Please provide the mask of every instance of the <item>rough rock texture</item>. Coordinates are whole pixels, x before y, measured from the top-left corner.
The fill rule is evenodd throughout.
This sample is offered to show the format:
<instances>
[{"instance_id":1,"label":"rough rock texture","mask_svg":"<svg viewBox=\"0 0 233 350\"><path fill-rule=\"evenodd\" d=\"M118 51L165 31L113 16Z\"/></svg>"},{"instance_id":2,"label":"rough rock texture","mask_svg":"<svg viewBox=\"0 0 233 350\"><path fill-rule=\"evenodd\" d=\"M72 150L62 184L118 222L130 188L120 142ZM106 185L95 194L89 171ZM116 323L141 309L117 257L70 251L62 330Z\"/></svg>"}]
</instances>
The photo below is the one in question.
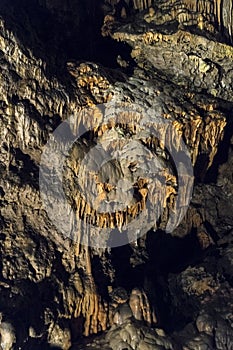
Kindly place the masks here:
<instances>
[{"instance_id":1,"label":"rough rock texture","mask_svg":"<svg viewBox=\"0 0 233 350\"><path fill-rule=\"evenodd\" d=\"M101 1L98 7L94 1L26 1L2 2L0 8L0 110L0 129L1 157L0 161L1 235L0 311L3 315L0 325L0 344L3 349L110 349L116 350L175 349L232 349L232 273L233 269L232 184L232 63L233 49L229 44L232 33L232 9L230 1L158 1L152 9L152 1ZM83 125L90 131L75 141L66 159L63 187L78 224L72 227L68 236L64 236L50 219L43 205L39 184L39 175L42 153L51 133L71 115L72 123L55 141L54 153L47 164L48 172L44 172L43 185L50 184L57 177L51 170L66 146L67 139L74 140L78 127ZM181 187L180 201L187 210L186 195L191 185L184 177L181 183L169 149L179 155L181 138L187 146L194 169L195 185L191 204L180 225L168 235L165 231L172 216L172 223L179 223L183 213L175 204ZM89 238L95 242L104 229L111 229L127 243L124 227L131 223L130 231L136 236L127 246L111 248L113 237L106 238L110 243L107 249L83 245L83 223L94 225ZM96 163L95 154L85 162L84 158L96 145L97 140L108 143L108 153L120 150L132 156L129 162L109 161L98 171L89 172L91 165ZM175 133L167 131L167 145L154 135L140 127L145 110L164 121L160 136L165 132L165 121L170 122ZM99 105L105 102L124 111L108 118L108 124L102 124L104 112ZM151 165L148 160L155 157L159 160L154 164L158 177L152 182L145 174ZM50 185L45 191L52 205L60 200L59 194ZM105 64L113 57L120 63L120 68L109 68L95 62L96 57ZM107 205L116 199L128 207L112 212ZM86 192L96 195L95 208L104 208L104 212L92 208L85 196ZM118 46L108 35L131 46L131 59L123 55L129 48L125 44ZM130 181L134 186L134 194L128 204ZM153 217L147 208L147 203L158 211ZM100 338L82 338L104 331ZM126 141L130 139L139 142L127 148ZM117 194L117 185L122 178L122 193ZM63 218L64 210L57 210L56 216ZM98 48L108 47L107 55ZM139 226L134 220L143 216ZM102 18L102 33L106 39L100 39ZM147 233L142 235L137 240L137 232ZM117 66L115 61L108 66Z\"/></svg>"},{"instance_id":2,"label":"rough rock texture","mask_svg":"<svg viewBox=\"0 0 233 350\"><path fill-rule=\"evenodd\" d=\"M106 0L106 2L112 5L114 14L123 18L127 17L130 13L130 11L136 10L141 11L149 10L148 13L144 17L145 21L157 25L163 24L176 20L181 26L185 26L187 30L193 27L197 27L201 30L205 30L210 33L217 32L217 31L226 39L232 43L233 15L233 10L231 0L167 0L163 1L147 0L137 0L133 1L123 0Z\"/></svg>"},{"instance_id":3,"label":"rough rock texture","mask_svg":"<svg viewBox=\"0 0 233 350\"><path fill-rule=\"evenodd\" d=\"M162 329L155 329L153 330L145 327L142 323L133 321L129 317L120 326L113 325L109 331L105 338L101 337L97 339L91 344L86 344L85 347L80 347L80 349L89 349L87 350L96 349L102 349L125 350L123 349L132 350L132 349L147 350L174 349L171 339L167 336Z\"/></svg>"},{"instance_id":4,"label":"rough rock texture","mask_svg":"<svg viewBox=\"0 0 233 350\"><path fill-rule=\"evenodd\" d=\"M155 27L154 28L139 22L136 34L131 30L132 24L124 26L124 30L115 31L112 38L125 41L133 47L132 55L141 67L148 65L156 71L160 71L176 84L187 87L188 89L198 91L205 91L213 96L232 101L232 64L231 66L233 52L232 47L218 42L214 39L208 39L197 33L192 33L181 30L174 24L171 28L171 33L168 34ZM142 29L140 30L140 23Z\"/></svg>"},{"instance_id":5,"label":"rough rock texture","mask_svg":"<svg viewBox=\"0 0 233 350\"><path fill-rule=\"evenodd\" d=\"M167 0L163 1L159 0L158 1L152 0L136 0L132 1L126 0L105 0L113 7L112 11L115 16L123 18L127 17L133 10L144 11L149 9L148 14L146 14L144 18L146 22L158 25L164 24L175 20L182 26L189 28L195 27L195 26L201 30L205 30L210 33L216 32L217 29L220 34L232 43L233 25L233 11L232 2L229 0Z\"/></svg>"}]
</instances>

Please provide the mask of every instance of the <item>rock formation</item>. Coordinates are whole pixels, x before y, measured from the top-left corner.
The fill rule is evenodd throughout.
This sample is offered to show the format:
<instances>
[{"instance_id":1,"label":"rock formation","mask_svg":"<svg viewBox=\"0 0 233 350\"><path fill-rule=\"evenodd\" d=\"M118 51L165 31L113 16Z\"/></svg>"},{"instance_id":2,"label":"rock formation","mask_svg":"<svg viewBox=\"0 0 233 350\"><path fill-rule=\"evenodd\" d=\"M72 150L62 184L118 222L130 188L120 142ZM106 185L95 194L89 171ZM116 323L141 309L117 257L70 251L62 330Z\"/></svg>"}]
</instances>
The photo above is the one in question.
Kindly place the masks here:
<instances>
[{"instance_id":1,"label":"rock formation","mask_svg":"<svg viewBox=\"0 0 233 350\"><path fill-rule=\"evenodd\" d=\"M213 32L215 27L219 30L221 34L231 42L232 42L233 21L233 11L232 2L229 0L169 0L165 1L141 0L135 0L131 2L125 2L125 5L130 6L131 9L142 11L149 9L149 16L144 16L148 22L163 23L167 21L176 20L182 25L189 26L197 25L202 31L205 27L208 31ZM119 3L119 0L105 0L115 8ZM155 6L156 10L153 10Z\"/></svg>"},{"instance_id":2,"label":"rock formation","mask_svg":"<svg viewBox=\"0 0 233 350\"><path fill-rule=\"evenodd\" d=\"M98 349L129 350L214 348L227 350L232 347L232 219L232 113L233 107L232 76L232 4L230 0L122 1L36 1L10 2L3 0L0 6L0 110L0 148L1 241L0 308L4 318L0 325L1 349Z\"/></svg>"}]
</instances>

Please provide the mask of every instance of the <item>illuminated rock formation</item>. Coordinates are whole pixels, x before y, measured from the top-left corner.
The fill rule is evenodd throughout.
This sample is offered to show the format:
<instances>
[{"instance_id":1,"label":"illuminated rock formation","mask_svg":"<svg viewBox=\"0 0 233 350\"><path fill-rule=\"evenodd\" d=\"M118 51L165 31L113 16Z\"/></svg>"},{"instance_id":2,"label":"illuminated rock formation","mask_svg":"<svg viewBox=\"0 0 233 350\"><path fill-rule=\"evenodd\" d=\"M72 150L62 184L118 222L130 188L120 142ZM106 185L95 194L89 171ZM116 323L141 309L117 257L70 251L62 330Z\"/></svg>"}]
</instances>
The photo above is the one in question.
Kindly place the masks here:
<instances>
[{"instance_id":1,"label":"illuminated rock formation","mask_svg":"<svg viewBox=\"0 0 233 350\"><path fill-rule=\"evenodd\" d=\"M12 350L14 346L15 341L16 343L15 331L11 324L7 322L2 322L2 316L1 314L0 332L0 345L2 350Z\"/></svg>"},{"instance_id":2,"label":"illuminated rock formation","mask_svg":"<svg viewBox=\"0 0 233 350\"><path fill-rule=\"evenodd\" d=\"M130 5L133 9L141 11L148 9L149 13L145 16L145 20L150 23L151 22L158 24L165 23L172 20L176 20L181 24L185 26L196 26L200 29L208 32L213 33L217 30L226 38L232 42L233 23L233 12L231 0L178 0L156 1L151 0L147 1L134 0L134 1L126 6ZM114 8L119 2L119 0L107 0ZM156 10L152 7L155 6Z\"/></svg>"},{"instance_id":3,"label":"illuminated rock formation","mask_svg":"<svg viewBox=\"0 0 233 350\"><path fill-rule=\"evenodd\" d=\"M181 310L187 318L186 310L182 310L182 299L193 311L193 322L203 304L229 288L221 282L230 280L228 266L231 262L231 242L222 237L232 229L232 170L231 153L227 164L221 167L217 184L203 184L212 168L219 165L219 149L224 146L233 147L229 139L232 108L232 47L217 40L224 34L231 36L232 10L230 1L178 1L173 2L125 1L124 13L117 16L113 9L104 18L103 34L131 45L135 65L124 59L120 48L116 58L122 65L119 69L105 68L99 64L79 59L83 52L75 41L65 53L56 49L65 46L67 37L61 36L66 27L86 30L86 16L92 13L92 1L70 3L58 1L32 1L27 15L29 3L25 0L20 13L9 11L0 20L1 71L0 80L0 134L1 156L0 164L1 240L0 310L10 318L9 324L0 324L1 346L9 350L16 339L16 348L56 346L66 350L82 337L109 331L107 346L140 350L158 347L175 348L169 337L160 329L150 330L162 318L157 308L159 302L166 304L171 322L176 322L176 313ZM220 260L216 262L216 273L221 275L221 280L200 268L187 268L187 264L196 263L185 257L182 266L170 263L170 250L165 252L161 244L161 254L169 259L164 264L158 259L158 265L150 267L146 233L150 230L166 231L169 221L176 229L164 234L167 240L192 238L194 253L206 254L216 248ZM55 20L61 24L60 31L43 47L40 35L30 25L36 3L36 9L47 15L56 29ZM180 154L190 161L188 169L194 168L196 182L191 206L182 220L183 215L187 208L187 197L191 197L193 177L178 173L186 163L176 164L174 160ZM44 201L41 182L58 219L70 230L66 236L50 217ZM53 153L45 165L42 160L47 140L54 141ZM56 177L56 167L61 155L66 154L61 180ZM206 319L199 315L195 332L207 330ZM50 184L54 182L65 194L67 206L62 208L60 193ZM16 20L25 12L25 32ZM51 135L59 125L67 126L53 139ZM83 16L69 27L69 21L79 13ZM178 342L191 344L199 341L189 338ZM130 242L126 249L117 246ZM131 3L133 8L128 14L126 10ZM183 271L179 279L176 268ZM110 1L114 8L119 1ZM184 153L181 145L183 140L186 147ZM78 5L72 16L73 4ZM98 163L98 156L106 162ZM177 204L183 204L184 212ZM81 128L82 134L76 135Z\"/></svg>"}]
</instances>

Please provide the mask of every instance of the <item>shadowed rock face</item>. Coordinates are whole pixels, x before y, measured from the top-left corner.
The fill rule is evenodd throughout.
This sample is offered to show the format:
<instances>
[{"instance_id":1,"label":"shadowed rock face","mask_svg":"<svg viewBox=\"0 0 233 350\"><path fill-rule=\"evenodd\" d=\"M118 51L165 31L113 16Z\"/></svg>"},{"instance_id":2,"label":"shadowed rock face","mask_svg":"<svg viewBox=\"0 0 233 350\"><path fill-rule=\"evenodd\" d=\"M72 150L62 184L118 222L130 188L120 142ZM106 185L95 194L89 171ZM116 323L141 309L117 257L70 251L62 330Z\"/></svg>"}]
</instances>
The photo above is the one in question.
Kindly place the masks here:
<instances>
[{"instance_id":1,"label":"shadowed rock face","mask_svg":"<svg viewBox=\"0 0 233 350\"><path fill-rule=\"evenodd\" d=\"M232 221L232 205L232 64L233 50L230 44L232 32L232 5L230 1L55 1L0 1L0 138L1 156L0 160L1 234L0 311L3 315L0 325L0 344L3 349L20 349L135 349L230 349L232 345ZM43 157L48 139L52 145L50 157ZM195 179L193 192L192 166ZM62 192L66 200L63 206Z\"/></svg>"}]
</instances>

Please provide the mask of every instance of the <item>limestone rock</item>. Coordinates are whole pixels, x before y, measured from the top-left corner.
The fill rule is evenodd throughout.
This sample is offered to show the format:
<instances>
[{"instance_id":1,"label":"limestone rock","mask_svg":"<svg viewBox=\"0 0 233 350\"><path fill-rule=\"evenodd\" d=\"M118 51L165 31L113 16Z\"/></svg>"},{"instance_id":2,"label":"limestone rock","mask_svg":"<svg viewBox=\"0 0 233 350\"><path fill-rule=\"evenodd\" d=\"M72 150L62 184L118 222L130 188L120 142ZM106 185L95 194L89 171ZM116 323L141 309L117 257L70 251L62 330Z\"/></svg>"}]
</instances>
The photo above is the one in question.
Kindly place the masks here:
<instances>
[{"instance_id":1,"label":"limestone rock","mask_svg":"<svg viewBox=\"0 0 233 350\"><path fill-rule=\"evenodd\" d=\"M156 2L148 1L121 2L121 13L118 17L117 6L103 16L94 1L36 1L10 2L3 0L1 4L0 30L1 62L0 89L0 142L1 252L0 309L7 318L0 325L1 347L7 349L60 347L65 350L72 346L78 349L175 349L178 345L189 349L216 344L217 348L231 347L232 314L231 286L232 278L232 153L219 165L219 153L227 155L232 146L230 140L232 108L232 47L227 43L220 43L224 35L231 38L232 18L231 1L175 1L172 11L167 1ZM136 65L120 60L124 70L103 67L89 59L98 46L101 19L105 21L102 33L130 44ZM156 247L157 256L153 258L145 235L152 227L158 236L171 220L174 225L180 223L183 214L176 202L177 196L185 211L191 196L193 177L178 176L184 164L174 164L173 156L181 153L194 169L196 182L191 205L179 227L170 234L163 232L172 249L165 250L162 244ZM69 117L72 122L56 134L52 156L44 165L43 182L50 204L56 208L55 215L69 230L69 236L60 232L43 204L39 178L44 148L52 133ZM190 243L199 260L185 259L184 248L178 259L174 241ZM61 177L57 178L55 169L67 146L72 144ZM201 183L215 167L220 171L215 183ZM64 190L68 205L64 207L60 206L60 192L55 190L51 183ZM181 329L172 340L164 329L174 329L177 322ZM133 236L129 246L113 248L117 233L116 245L128 243L130 232ZM85 42L90 22L91 41ZM83 244L87 236L95 247ZM103 335L93 340L87 337L99 333ZM186 143L186 151L182 153L181 139ZM76 140L78 128L85 132ZM157 122L156 128L151 126L152 119ZM119 320L114 323L114 309ZM110 231L112 235L105 235L105 229ZM105 111L108 118L102 123ZM104 246L97 246L101 238ZM118 2L111 1L113 8ZM97 45L92 44L98 36ZM167 317L162 311L165 306Z\"/></svg>"}]
</instances>

